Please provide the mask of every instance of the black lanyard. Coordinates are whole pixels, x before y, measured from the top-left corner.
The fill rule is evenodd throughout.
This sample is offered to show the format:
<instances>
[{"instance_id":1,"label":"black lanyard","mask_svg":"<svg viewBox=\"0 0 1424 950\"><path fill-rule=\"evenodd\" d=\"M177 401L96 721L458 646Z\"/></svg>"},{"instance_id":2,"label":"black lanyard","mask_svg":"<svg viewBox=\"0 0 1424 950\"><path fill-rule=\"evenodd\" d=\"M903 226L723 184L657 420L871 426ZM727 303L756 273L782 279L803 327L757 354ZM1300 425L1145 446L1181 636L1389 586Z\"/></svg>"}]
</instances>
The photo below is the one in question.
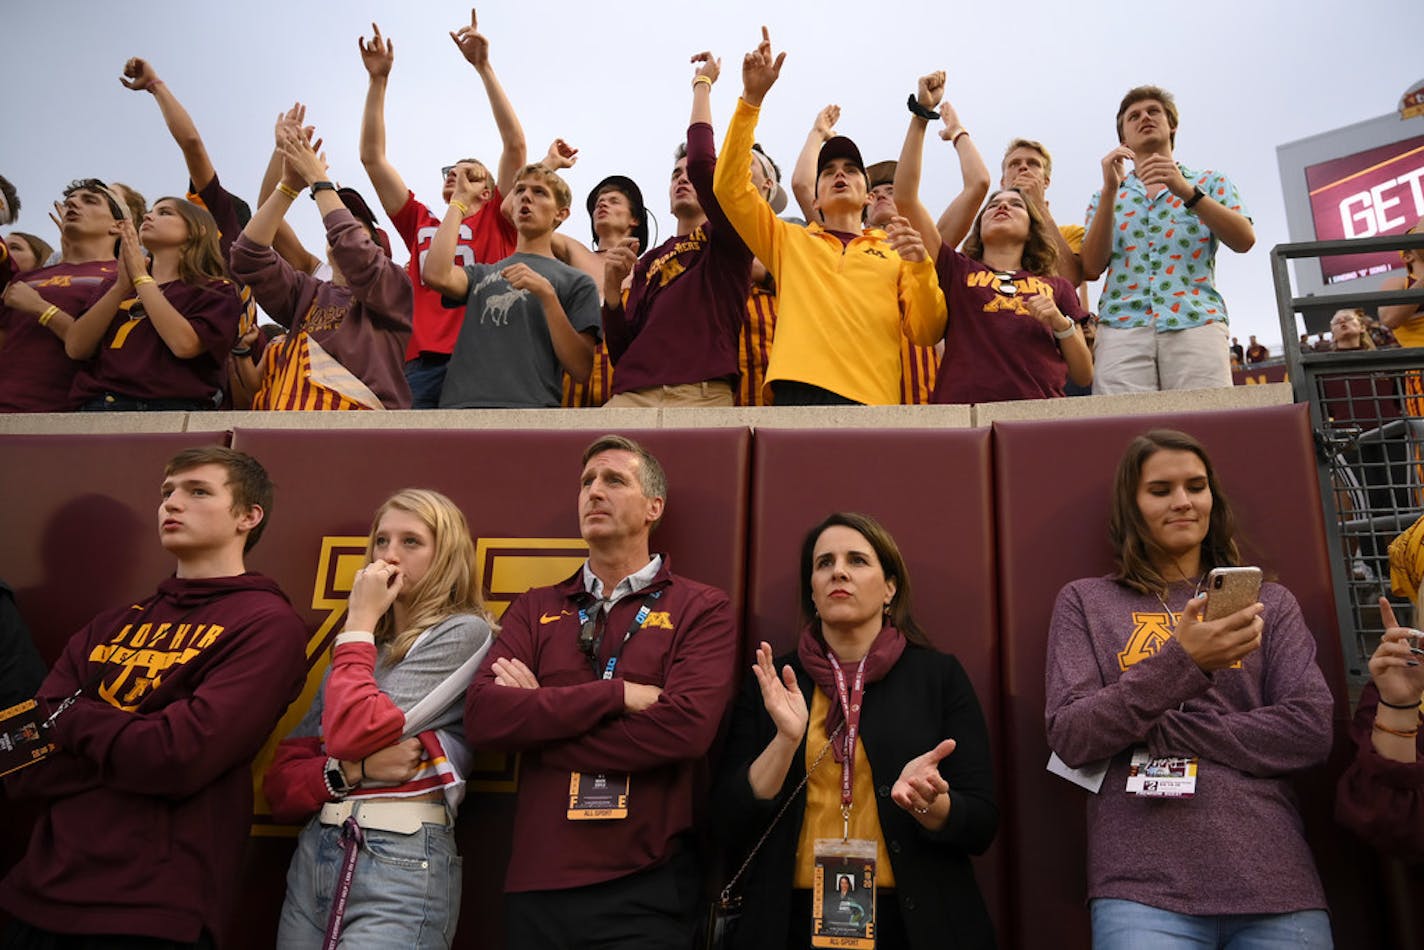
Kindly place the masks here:
<instances>
[{"instance_id":1,"label":"black lanyard","mask_svg":"<svg viewBox=\"0 0 1424 950\"><path fill-rule=\"evenodd\" d=\"M641 627L651 613L651 605L662 595L663 589L642 594L644 602L634 616L624 637L608 660L601 674L601 679L611 679L625 645ZM600 630L594 639L588 652L590 665L595 676L600 676L598 660L605 631ZM578 615L580 623L580 631L589 622L588 607L584 606L579 608ZM607 617L614 604L605 604L602 609L603 616Z\"/></svg>"}]
</instances>

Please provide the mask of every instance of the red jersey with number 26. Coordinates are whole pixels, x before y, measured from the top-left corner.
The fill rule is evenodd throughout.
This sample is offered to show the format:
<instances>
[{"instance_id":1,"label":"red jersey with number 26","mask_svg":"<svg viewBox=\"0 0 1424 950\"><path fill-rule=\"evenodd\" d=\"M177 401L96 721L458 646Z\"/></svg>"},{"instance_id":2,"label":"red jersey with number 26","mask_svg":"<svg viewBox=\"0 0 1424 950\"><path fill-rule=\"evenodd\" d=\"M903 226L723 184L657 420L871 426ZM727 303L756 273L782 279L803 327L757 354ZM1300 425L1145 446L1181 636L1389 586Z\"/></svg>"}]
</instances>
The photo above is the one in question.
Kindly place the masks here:
<instances>
[{"instance_id":1,"label":"red jersey with number 26","mask_svg":"<svg viewBox=\"0 0 1424 950\"><path fill-rule=\"evenodd\" d=\"M466 311L464 305L450 310L442 305L440 292L426 286L421 279L421 269L441 219L436 216L410 192L406 204L392 217L392 221L411 255L407 267L414 290L413 329L405 357L408 362L423 353L451 354ZM517 237L515 226L501 214L502 193L495 187L490 199L462 222L455 257L457 265L496 263L514 253Z\"/></svg>"}]
</instances>

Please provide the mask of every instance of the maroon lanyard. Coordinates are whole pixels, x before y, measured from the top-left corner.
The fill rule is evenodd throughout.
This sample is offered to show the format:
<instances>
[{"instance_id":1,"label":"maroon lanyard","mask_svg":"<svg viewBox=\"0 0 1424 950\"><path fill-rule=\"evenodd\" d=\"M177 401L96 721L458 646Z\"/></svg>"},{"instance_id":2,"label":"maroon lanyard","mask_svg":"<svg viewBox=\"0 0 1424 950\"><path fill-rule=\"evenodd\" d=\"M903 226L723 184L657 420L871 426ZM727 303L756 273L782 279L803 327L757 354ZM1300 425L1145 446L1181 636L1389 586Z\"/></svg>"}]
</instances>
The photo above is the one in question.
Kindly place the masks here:
<instances>
[{"instance_id":1,"label":"maroon lanyard","mask_svg":"<svg viewBox=\"0 0 1424 950\"><path fill-rule=\"evenodd\" d=\"M844 838L848 838L848 824L853 795L853 775L855 743L857 739L864 683L864 675L868 654L858 663L852 687L848 690L845 675L840 663L833 654L827 651L827 657L831 665L846 725L842 763L842 781L841 798Z\"/></svg>"}]
</instances>

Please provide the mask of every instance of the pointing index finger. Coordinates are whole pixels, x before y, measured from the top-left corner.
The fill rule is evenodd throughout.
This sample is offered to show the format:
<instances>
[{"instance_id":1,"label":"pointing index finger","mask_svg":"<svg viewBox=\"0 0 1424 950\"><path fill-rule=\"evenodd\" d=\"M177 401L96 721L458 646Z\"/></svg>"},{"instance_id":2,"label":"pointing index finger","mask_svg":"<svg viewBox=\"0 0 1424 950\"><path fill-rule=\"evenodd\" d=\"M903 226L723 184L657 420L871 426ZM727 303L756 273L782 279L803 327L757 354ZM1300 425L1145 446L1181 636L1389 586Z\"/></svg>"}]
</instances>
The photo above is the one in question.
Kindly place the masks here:
<instances>
[{"instance_id":1,"label":"pointing index finger","mask_svg":"<svg viewBox=\"0 0 1424 950\"><path fill-rule=\"evenodd\" d=\"M1397 621L1391 604L1387 598L1382 596L1379 600L1381 614L1383 625L1386 629L1394 628L1399 626Z\"/></svg>"}]
</instances>

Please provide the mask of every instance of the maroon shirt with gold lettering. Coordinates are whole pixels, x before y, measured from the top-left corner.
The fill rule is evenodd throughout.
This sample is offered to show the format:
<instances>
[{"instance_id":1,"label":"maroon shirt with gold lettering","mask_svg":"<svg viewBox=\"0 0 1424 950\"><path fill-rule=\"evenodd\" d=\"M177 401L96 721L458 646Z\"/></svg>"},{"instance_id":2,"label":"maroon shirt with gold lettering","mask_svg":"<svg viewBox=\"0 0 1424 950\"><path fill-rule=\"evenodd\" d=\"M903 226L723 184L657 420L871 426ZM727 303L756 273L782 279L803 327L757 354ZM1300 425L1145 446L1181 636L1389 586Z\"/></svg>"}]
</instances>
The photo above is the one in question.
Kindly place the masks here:
<instances>
[{"instance_id":1,"label":"maroon shirt with gold lettering","mask_svg":"<svg viewBox=\"0 0 1424 950\"><path fill-rule=\"evenodd\" d=\"M35 315L0 305L0 408L0 412L61 412L73 408L70 390L79 364L67 356L63 343L49 328L40 326ZM27 282L47 301L75 318L83 313L105 292L115 277L116 260L58 264L22 273L13 279Z\"/></svg>"},{"instance_id":2,"label":"maroon shirt with gold lettering","mask_svg":"<svg viewBox=\"0 0 1424 950\"><path fill-rule=\"evenodd\" d=\"M242 305L235 283L218 279L196 286L176 279L159 286L168 302L189 321L204 350L194 358L180 358L168 347L149 318L139 297L131 297L120 305L93 359L84 364L74 378L70 401L77 406L109 393L138 400L184 399L212 401L225 382L224 372L228 354L236 340Z\"/></svg>"}]
</instances>

